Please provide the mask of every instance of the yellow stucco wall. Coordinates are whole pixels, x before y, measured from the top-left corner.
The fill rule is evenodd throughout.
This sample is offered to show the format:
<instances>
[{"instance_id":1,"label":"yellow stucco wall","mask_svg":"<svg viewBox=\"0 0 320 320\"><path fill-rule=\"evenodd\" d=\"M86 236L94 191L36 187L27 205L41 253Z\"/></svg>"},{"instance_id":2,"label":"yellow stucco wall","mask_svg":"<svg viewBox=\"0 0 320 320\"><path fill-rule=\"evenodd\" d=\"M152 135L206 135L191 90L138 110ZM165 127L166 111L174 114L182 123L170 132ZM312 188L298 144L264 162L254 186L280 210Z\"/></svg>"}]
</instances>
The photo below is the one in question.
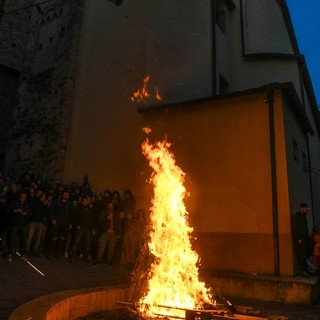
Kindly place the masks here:
<instances>
[{"instance_id":1,"label":"yellow stucco wall","mask_svg":"<svg viewBox=\"0 0 320 320\"><path fill-rule=\"evenodd\" d=\"M274 270L273 249L272 191L271 187L269 123L268 105L264 100L267 94L263 92L225 99L145 112L139 114L133 109L113 109L111 118L122 121L107 122L97 121L95 131L107 129L108 134L103 141L105 145L101 149L94 143L95 149L86 155L86 161L81 154L72 153L78 148L69 147L69 164L66 168L66 176L70 177L76 173L80 174L84 164L91 180L97 183L96 187L105 185L111 188L131 187L137 198L138 204L148 210L152 187L147 182L151 173L146 160L141 153L141 144L146 137L140 129L144 126L149 126L153 132L147 137L152 141L162 140L166 137L172 144L171 150L175 156L177 163L186 174L186 186L191 195L185 200L190 216L190 224L193 226L198 239L195 244L201 258L203 268L272 274ZM280 273L285 274L292 274L292 263L290 237L290 217L288 202L281 96L279 91L275 96L276 153L277 161L280 246ZM75 132L71 143L80 142L85 135L90 133L89 127Z\"/></svg>"}]
</instances>

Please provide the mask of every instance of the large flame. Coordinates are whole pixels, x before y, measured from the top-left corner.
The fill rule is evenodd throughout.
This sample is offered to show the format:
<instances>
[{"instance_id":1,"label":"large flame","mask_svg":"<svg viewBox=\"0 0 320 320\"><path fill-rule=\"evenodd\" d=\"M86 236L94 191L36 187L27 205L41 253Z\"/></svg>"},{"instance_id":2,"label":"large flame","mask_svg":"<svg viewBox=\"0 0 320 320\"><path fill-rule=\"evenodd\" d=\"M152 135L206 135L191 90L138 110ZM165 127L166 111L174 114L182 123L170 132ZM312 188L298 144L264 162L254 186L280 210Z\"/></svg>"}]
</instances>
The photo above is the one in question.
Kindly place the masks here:
<instances>
[{"instance_id":1,"label":"large flame","mask_svg":"<svg viewBox=\"0 0 320 320\"><path fill-rule=\"evenodd\" d=\"M158 142L153 146L147 139L142 146L143 153L149 161L149 165L154 170L150 179L154 187L154 195L151 210L151 230L149 246L151 252L155 257L155 261L151 266L150 276L148 284L148 291L140 301L140 311L149 316L153 316L158 314L184 317L184 312L175 309L189 309L202 308L205 303L211 303L211 297L204 283L199 281L198 264L198 255L191 247L190 235L193 230L188 224L187 218L188 214L183 200L186 194L184 184L185 173L176 165L173 154L169 151L170 143L166 141ZM167 306L172 308L162 308L158 306Z\"/></svg>"}]
</instances>

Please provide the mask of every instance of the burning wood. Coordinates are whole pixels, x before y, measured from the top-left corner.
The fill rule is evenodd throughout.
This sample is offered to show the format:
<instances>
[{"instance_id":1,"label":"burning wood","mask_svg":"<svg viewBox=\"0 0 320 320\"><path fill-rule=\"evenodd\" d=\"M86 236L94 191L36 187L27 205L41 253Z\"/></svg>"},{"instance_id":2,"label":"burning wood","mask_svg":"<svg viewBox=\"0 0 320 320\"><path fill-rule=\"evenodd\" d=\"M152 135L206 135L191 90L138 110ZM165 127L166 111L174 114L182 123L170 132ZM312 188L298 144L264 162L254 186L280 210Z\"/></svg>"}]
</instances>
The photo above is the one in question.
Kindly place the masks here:
<instances>
[{"instance_id":1,"label":"burning wood","mask_svg":"<svg viewBox=\"0 0 320 320\"><path fill-rule=\"evenodd\" d=\"M167 318L193 320L213 320L217 319L249 320L262 320L267 318L258 317L249 315L255 312L252 308L245 307L235 307L234 313L227 309L225 305L216 305L214 309L205 309L199 310L195 309L193 310L191 309L177 308L170 306L157 305L158 308L169 309L175 309L183 312L185 316L171 316L169 317L165 314L158 313L153 315L153 318ZM118 301L117 304L131 309L137 312L141 307L139 303L131 303ZM243 312L236 313L237 308ZM147 319L151 317L146 317L142 316L143 319Z\"/></svg>"}]
</instances>

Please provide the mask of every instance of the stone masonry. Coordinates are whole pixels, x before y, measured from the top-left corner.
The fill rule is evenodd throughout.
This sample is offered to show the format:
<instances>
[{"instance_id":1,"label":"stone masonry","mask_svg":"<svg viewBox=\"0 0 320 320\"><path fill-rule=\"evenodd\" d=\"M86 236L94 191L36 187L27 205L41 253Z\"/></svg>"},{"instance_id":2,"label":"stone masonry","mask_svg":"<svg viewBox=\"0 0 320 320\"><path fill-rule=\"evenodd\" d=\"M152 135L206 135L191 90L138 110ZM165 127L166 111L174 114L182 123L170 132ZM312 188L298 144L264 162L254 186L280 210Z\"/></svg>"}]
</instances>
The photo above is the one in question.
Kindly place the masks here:
<instances>
[{"instance_id":1,"label":"stone masonry","mask_svg":"<svg viewBox=\"0 0 320 320\"><path fill-rule=\"evenodd\" d=\"M62 179L64 160L72 112L73 93L75 74L75 68L83 3L78 0L14 0L6 0L2 3L3 9L0 19L0 65L13 70L19 74L17 88L15 94L15 101L12 105L12 109L7 112L6 118L10 120L10 136L6 147L6 155L4 165L5 171L19 175L29 166L33 167L36 173L57 179ZM0 126L9 122L4 118Z\"/></svg>"}]
</instances>

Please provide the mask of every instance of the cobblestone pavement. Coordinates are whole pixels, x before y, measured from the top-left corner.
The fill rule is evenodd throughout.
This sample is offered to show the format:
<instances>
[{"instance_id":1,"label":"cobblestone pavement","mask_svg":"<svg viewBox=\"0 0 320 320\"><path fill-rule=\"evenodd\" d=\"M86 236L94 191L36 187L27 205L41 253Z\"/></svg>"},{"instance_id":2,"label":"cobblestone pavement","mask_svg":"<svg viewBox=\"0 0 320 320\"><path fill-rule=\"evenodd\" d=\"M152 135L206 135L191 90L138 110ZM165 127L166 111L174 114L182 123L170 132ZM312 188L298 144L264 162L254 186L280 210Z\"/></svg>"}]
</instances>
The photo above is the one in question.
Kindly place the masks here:
<instances>
[{"instance_id":1,"label":"cobblestone pavement","mask_svg":"<svg viewBox=\"0 0 320 320\"><path fill-rule=\"evenodd\" d=\"M8 263L7 261L0 257L0 319L3 320L7 319L14 309L30 300L40 296L60 291L90 287L95 287L107 285L122 284L130 283L130 272L124 268L120 267L115 267L111 268L106 265L95 267L90 263L82 261L76 261L70 262L64 259L60 260L54 259L50 260L43 258L30 257L29 262L23 261L16 256L12 263ZM38 272L34 267L39 270ZM39 272L44 274L43 276Z\"/></svg>"},{"instance_id":2,"label":"cobblestone pavement","mask_svg":"<svg viewBox=\"0 0 320 320\"><path fill-rule=\"evenodd\" d=\"M126 284L130 284L130 272L125 268L118 266L111 268L106 265L96 267L89 263L82 261L75 261L71 262L63 260L29 257L29 263L21 260L16 256L13 262L9 263L0 256L0 320L8 319L9 315L19 306L37 297L55 292L90 287L95 287L107 285ZM232 301L234 305L248 306L260 311L262 316L268 316L273 315L275 320L277 316L285 316L290 320L320 320L320 306L305 306L243 300L238 299Z\"/></svg>"}]
</instances>

